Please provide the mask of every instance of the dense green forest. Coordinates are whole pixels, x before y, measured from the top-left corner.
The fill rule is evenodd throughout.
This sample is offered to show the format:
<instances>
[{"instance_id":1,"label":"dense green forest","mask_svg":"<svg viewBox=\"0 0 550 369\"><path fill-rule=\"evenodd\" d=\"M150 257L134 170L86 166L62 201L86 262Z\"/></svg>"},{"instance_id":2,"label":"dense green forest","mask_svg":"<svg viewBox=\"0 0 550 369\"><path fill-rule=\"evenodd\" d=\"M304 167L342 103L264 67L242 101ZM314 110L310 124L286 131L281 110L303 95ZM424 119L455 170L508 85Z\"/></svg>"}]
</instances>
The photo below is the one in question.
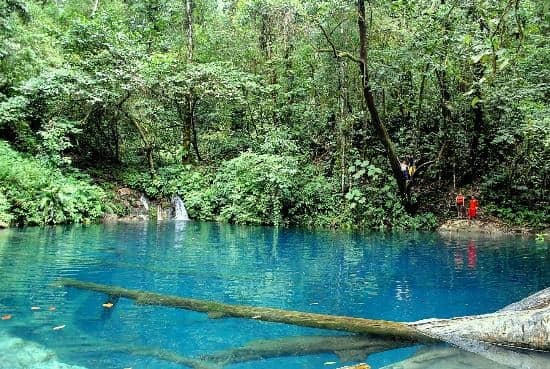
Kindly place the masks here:
<instances>
[{"instance_id":1,"label":"dense green forest","mask_svg":"<svg viewBox=\"0 0 550 369\"><path fill-rule=\"evenodd\" d=\"M95 221L111 211L123 215L126 210L117 201L116 188L130 187L159 202L177 193L184 199L192 218L243 223L375 229L425 229L434 227L440 219L455 216L454 197L457 191L480 197L483 214L540 228L548 226L550 190L550 3L543 0L320 0L0 0L0 225L31 225ZM401 171L400 163L406 160L417 169L408 181Z\"/></svg>"}]
</instances>

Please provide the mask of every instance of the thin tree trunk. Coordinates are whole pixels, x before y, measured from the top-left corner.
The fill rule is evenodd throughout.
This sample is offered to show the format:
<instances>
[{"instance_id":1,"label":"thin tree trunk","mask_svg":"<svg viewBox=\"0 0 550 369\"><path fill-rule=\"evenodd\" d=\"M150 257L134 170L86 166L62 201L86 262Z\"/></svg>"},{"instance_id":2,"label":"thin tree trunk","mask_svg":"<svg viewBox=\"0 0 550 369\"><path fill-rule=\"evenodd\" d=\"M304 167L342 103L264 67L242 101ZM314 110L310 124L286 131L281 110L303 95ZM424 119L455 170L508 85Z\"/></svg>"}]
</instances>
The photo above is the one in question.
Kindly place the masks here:
<instances>
[{"instance_id":1,"label":"thin tree trunk","mask_svg":"<svg viewBox=\"0 0 550 369\"><path fill-rule=\"evenodd\" d=\"M341 170L341 193L344 194L346 189L346 138L344 134L343 125L351 108L348 97L349 97L345 87L345 63L343 59L339 54L329 32L319 23L319 26L325 38L331 47L332 52L334 59L337 64L338 74L337 78L338 98L339 113L336 124L338 127L337 131L339 138L336 142L339 142L341 147L340 154L341 152L341 160L340 164ZM352 139L351 145L353 145L353 141Z\"/></svg>"},{"instance_id":2,"label":"thin tree trunk","mask_svg":"<svg viewBox=\"0 0 550 369\"><path fill-rule=\"evenodd\" d=\"M470 150L470 159L471 161L470 166L474 176L479 172L483 164L481 158L487 158L487 154L484 143L481 138L484 136L484 120L482 104L481 99L482 101L481 87L479 83L484 73L484 66L479 62L473 66L474 72L474 76L477 80L474 89L474 98L476 99L475 104L472 104L473 114L473 135Z\"/></svg>"},{"instance_id":3,"label":"thin tree trunk","mask_svg":"<svg viewBox=\"0 0 550 369\"><path fill-rule=\"evenodd\" d=\"M186 17L187 35L187 39L188 43L187 48L188 53L187 55L189 64L193 59L194 44L193 23L193 0L185 0L186 10Z\"/></svg>"},{"instance_id":4,"label":"thin tree trunk","mask_svg":"<svg viewBox=\"0 0 550 369\"><path fill-rule=\"evenodd\" d=\"M426 62L426 65L422 74L421 80L418 97L418 104L416 114L416 120L419 121L422 114L422 106L424 97L425 85L427 74L428 73L430 64ZM418 136L418 132L416 135Z\"/></svg>"},{"instance_id":5,"label":"thin tree trunk","mask_svg":"<svg viewBox=\"0 0 550 369\"><path fill-rule=\"evenodd\" d=\"M192 137L193 117L194 112L193 111L194 105L191 97L187 97L185 103L185 108L178 105L178 114L180 118L182 126L182 163L187 164L191 163L192 154L191 156Z\"/></svg>"},{"instance_id":6,"label":"thin tree trunk","mask_svg":"<svg viewBox=\"0 0 550 369\"><path fill-rule=\"evenodd\" d=\"M380 118L374 99L370 84L367 62L367 38L366 17L364 0L358 0L358 23L360 43L360 58L359 63L362 82L362 89L364 98L371 118L371 122L376 132L386 151L386 154L391 166L392 171L402 197L407 206L409 202L408 190L406 180L401 171L399 158L396 153L394 144Z\"/></svg>"},{"instance_id":7,"label":"thin tree trunk","mask_svg":"<svg viewBox=\"0 0 550 369\"><path fill-rule=\"evenodd\" d=\"M132 115L127 112L123 112L126 116L134 126L138 132L139 135L143 144L149 168L150 173L152 176L155 172L155 169L153 157L153 148L151 143L148 138L144 128L141 125Z\"/></svg>"},{"instance_id":8,"label":"thin tree trunk","mask_svg":"<svg viewBox=\"0 0 550 369\"><path fill-rule=\"evenodd\" d=\"M92 4L91 17L94 17L98 9L99 4L99 0L93 0Z\"/></svg>"},{"instance_id":9,"label":"thin tree trunk","mask_svg":"<svg viewBox=\"0 0 550 369\"><path fill-rule=\"evenodd\" d=\"M191 163L192 160L191 149L193 138L193 134L195 130L194 123L194 118L195 100L193 91L190 91L185 102L186 107L184 113L179 108L179 114L182 121L182 163L185 164ZM186 28L187 42L187 63L191 64L193 61L194 44L193 23L193 0L185 0L186 20L185 24Z\"/></svg>"},{"instance_id":10,"label":"thin tree trunk","mask_svg":"<svg viewBox=\"0 0 550 369\"><path fill-rule=\"evenodd\" d=\"M197 101L195 100L192 107L191 118L192 139L192 145L193 145L196 156L198 162L202 161L199 150L198 143L196 124L195 113Z\"/></svg>"}]
</instances>

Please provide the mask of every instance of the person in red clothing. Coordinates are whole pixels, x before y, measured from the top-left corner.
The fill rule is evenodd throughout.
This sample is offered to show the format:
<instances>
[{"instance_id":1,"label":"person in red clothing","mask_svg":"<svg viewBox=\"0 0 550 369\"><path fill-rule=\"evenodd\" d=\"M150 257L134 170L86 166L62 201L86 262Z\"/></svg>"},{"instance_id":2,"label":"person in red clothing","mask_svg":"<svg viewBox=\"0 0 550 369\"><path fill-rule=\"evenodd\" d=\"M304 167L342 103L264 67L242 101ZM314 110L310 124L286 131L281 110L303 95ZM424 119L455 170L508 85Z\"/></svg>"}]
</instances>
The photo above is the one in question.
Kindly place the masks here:
<instances>
[{"instance_id":1,"label":"person in red clothing","mask_svg":"<svg viewBox=\"0 0 550 369\"><path fill-rule=\"evenodd\" d=\"M465 199L461 192L459 191L458 195L456 197L456 202L457 214L458 218L460 218L464 217L466 212L465 209Z\"/></svg>"},{"instance_id":2,"label":"person in red clothing","mask_svg":"<svg viewBox=\"0 0 550 369\"><path fill-rule=\"evenodd\" d=\"M473 196L471 196L471 198L469 202L468 215L468 217L469 219L473 219L477 217L478 204L478 200Z\"/></svg>"}]
</instances>

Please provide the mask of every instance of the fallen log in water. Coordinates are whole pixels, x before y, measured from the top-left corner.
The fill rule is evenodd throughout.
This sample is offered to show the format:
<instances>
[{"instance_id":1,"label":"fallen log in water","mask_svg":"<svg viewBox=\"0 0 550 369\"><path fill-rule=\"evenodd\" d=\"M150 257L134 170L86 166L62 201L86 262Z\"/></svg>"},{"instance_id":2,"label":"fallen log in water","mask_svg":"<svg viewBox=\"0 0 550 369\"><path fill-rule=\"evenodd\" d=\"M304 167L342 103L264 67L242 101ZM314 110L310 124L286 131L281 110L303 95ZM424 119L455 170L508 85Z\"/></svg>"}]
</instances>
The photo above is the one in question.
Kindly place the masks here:
<instances>
[{"instance_id":1,"label":"fallen log in water","mask_svg":"<svg viewBox=\"0 0 550 369\"><path fill-rule=\"evenodd\" d=\"M64 286L104 293L113 296L119 296L135 300L137 304L166 306L207 313L212 317L235 317L282 323L315 328L344 331L352 333L381 335L410 342L434 342L438 341L404 324L396 322L320 314L261 307L228 304L211 301L187 298L142 291L70 279L60 279L60 284Z\"/></svg>"},{"instance_id":2,"label":"fallen log in water","mask_svg":"<svg viewBox=\"0 0 550 369\"><path fill-rule=\"evenodd\" d=\"M333 353L339 357L342 362L364 360L368 355L392 349L408 346L412 343L359 335L353 335L351 336L309 336L289 337L277 339L266 339L253 341L242 347L226 350L211 354L201 356L200 359L204 361L218 364L222 367L231 364L280 357L312 355L322 353Z\"/></svg>"},{"instance_id":3,"label":"fallen log in water","mask_svg":"<svg viewBox=\"0 0 550 369\"><path fill-rule=\"evenodd\" d=\"M370 354L411 345L410 343L380 338L357 335L344 335L342 336L303 336L256 340L248 343L241 347L233 348L195 357L187 357L174 352L158 348L129 346L115 343L90 345L84 348L77 346L79 352L87 351L116 352L139 356L153 357L157 359L181 365L194 369L220 369L232 364L282 357L303 356L324 353L333 353L339 357L342 362L364 360Z\"/></svg>"},{"instance_id":4,"label":"fallen log in water","mask_svg":"<svg viewBox=\"0 0 550 369\"><path fill-rule=\"evenodd\" d=\"M141 291L71 279L63 279L59 282L64 286L88 290L133 299L140 304L166 306L208 313L209 316L224 317L236 317L325 329L344 331L354 333L379 335L406 341L424 343L443 341L458 344L452 340L472 340L505 346L546 351L550 351L550 307L548 303L535 304L533 297L526 299L528 308L536 305L537 309L518 310L513 308L497 313L448 319L431 319L408 323L311 313L270 308L228 304Z\"/></svg>"}]
</instances>

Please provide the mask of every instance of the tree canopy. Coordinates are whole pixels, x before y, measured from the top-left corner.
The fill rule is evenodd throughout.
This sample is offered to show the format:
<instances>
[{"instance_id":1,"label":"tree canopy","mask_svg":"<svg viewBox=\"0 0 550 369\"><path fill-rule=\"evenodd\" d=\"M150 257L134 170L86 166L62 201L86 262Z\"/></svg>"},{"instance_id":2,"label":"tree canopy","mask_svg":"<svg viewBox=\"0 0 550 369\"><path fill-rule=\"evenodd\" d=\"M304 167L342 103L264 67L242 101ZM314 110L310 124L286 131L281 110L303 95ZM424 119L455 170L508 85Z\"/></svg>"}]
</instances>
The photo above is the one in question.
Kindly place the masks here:
<instances>
[{"instance_id":1,"label":"tree canopy","mask_svg":"<svg viewBox=\"0 0 550 369\"><path fill-rule=\"evenodd\" d=\"M188 202L191 217L263 224L294 224L385 229L433 227L436 218L453 215L454 195L458 190L481 197L486 213L544 228L549 223L550 123L550 6L534 0L395 0L391 1L205 0L0 0L0 138L4 152L18 151L19 158L74 179L84 177L83 171L99 181L134 187L158 200L178 193ZM84 218L24 216L22 201L5 172L0 174L0 220L17 224L80 221ZM403 160L417 169L407 180L400 171ZM5 154L0 162L12 161L15 154ZM44 194L23 200L40 202Z\"/></svg>"}]
</instances>

